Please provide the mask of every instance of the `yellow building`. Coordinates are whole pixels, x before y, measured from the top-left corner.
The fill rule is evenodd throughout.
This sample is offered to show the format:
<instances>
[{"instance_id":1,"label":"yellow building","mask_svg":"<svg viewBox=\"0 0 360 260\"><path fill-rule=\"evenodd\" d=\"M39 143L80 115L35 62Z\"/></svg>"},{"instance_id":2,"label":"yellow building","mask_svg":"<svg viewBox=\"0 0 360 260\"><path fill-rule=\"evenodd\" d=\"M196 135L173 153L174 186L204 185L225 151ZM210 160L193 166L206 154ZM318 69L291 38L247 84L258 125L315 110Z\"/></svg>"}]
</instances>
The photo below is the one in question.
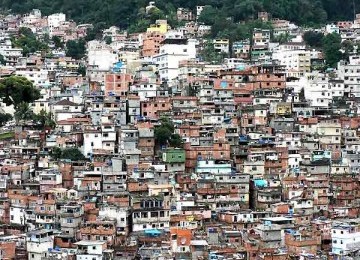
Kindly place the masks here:
<instances>
[{"instance_id":1,"label":"yellow building","mask_svg":"<svg viewBox=\"0 0 360 260\"><path fill-rule=\"evenodd\" d=\"M287 115L291 115L292 111L291 103L290 103L281 102L277 104L276 113L278 115L283 116Z\"/></svg>"},{"instance_id":2,"label":"yellow building","mask_svg":"<svg viewBox=\"0 0 360 260\"><path fill-rule=\"evenodd\" d=\"M167 20L157 20L155 24L151 25L150 26L147 30L148 33L152 32L156 32L164 34L168 31L168 27Z\"/></svg>"}]
</instances>

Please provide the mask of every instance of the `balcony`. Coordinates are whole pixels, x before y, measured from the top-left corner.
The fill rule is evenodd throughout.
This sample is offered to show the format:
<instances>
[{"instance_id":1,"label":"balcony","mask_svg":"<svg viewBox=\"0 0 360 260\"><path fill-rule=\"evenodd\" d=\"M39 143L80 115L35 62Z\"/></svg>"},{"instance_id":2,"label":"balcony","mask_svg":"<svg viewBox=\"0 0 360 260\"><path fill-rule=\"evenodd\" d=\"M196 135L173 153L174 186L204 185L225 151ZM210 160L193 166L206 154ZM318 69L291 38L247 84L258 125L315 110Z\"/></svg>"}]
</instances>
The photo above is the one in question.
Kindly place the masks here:
<instances>
[{"instance_id":1,"label":"balcony","mask_svg":"<svg viewBox=\"0 0 360 260\"><path fill-rule=\"evenodd\" d=\"M195 180L194 180L189 177L185 178L187 177L177 177L176 182L179 184L190 184L195 183Z\"/></svg>"},{"instance_id":2,"label":"balcony","mask_svg":"<svg viewBox=\"0 0 360 260\"><path fill-rule=\"evenodd\" d=\"M259 195L257 201L260 203L276 203L281 202L281 198L280 196L278 197L266 197L264 198L260 196Z\"/></svg>"},{"instance_id":3,"label":"balcony","mask_svg":"<svg viewBox=\"0 0 360 260\"><path fill-rule=\"evenodd\" d=\"M107 135L103 134L102 139L103 142L115 142L116 140L116 135L114 132L114 135Z\"/></svg>"},{"instance_id":4,"label":"balcony","mask_svg":"<svg viewBox=\"0 0 360 260\"><path fill-rule=\"evenodd\" d=\"M351 194L347 194L349 195L336 195L335 198L341 200L355 200L355 196Z\"/></svg>"},{"instance_id":5,"label":"balcony","mask_svg":"<svg viewBox=\"0 0 360 260\"><path fill-rule=\"evenodd\" d=\"M329 199L325 198L323 199L314 199L314 205L328 205L329 203Z\"/></svg>"},{"instance_id":6,"label":"balcony","mask_svg":"<svg viewBox=\"0 0 360 260\"><path fill-rule=\"evenodd\" d=\"M105 235L110 235L110 236L115 234L116 232L115 228L106 228L102 226L98 226L96 227L82 227L80 230L81 234L88 234Z\"/></svg>"},{"instance_id":7,"label":"balcony","mask_svg":"<svg viewBox=\"0 0 360 260\"><path fill-rule=\"evenodd\" d=\"M189 215L191 216L183 215L172 215L170 219L170 222L177 222L184 221L188 221L188 219L193 218L193 221L199 221L203 219L203 216L199 214L195 215Z\"/></svg>"},{"instance_id":8,"label":"balcony","mask_svg":"<svg viewBox=\"0 0 360 260\"><path fill-rule=\"evenodd\" d=\"M137 218L133 219L133 224L137 224L150 223L165 222L169 222L170 221L170 217L151 217L147 218Z\"/></svg>"},{"instance_id":9,"label":"balcony","mask_svg":"<svg viewBox=\"0 0 360 260\"><path fill-rule=\"evenodd\" d=\"M20 173L11 173L11 179L15 179L20 180L22 179L22 174Z\"/></svg>"},{"instance_id":10,"label":"balcony","mask_svg":"<svg viewBox=\"0 0 360 260\"><path fill-rule=\"evenodd\" d=\"M198 187L197 192L199 195L214 194L229 194L231 192L229 188L199 188Z\"/></svg>"},{"instance_id":11,"label":"balcony","mask_svg":"<svg viewBox=\"0 0 360 260\"><path fill-rule=\"evenodd\" d=\"M69 223L65 221L62 221L61 223L61 227L64 228L77 228L79 227L79 223L75 222Z\"/></svg>"},{"instance_id":12,"label":"balcony","mask_svg":"<svg viewBox=\"0 0 360 260\"><path fill-rule=\"evenodd\" d=\"M312 237L303 237L300 239L290 238L286 239L286 242L285 242L287 246L302 247L318 246L321 245L321 241L320 237L316 238Z\"/></svg>"},{"instance_id":13,"label":"balcony","mask_svg":"<svg viewBox=\"0 0 360 260\"><path fill-rule=\"evenodd\" d=\"M83 213L79 211L77 212L69 212L63 211L59 213L60 217L64 217L64 218L66 217L77 218L82 216L83 214Z\"/></svg>"},{"instance_id":14,"label":"balcony","mask_svg":"<svg viewBox=\"0 0 360 260\"><path fill-rule=\"evenodd\" d=\"M46 210L36 209L35 212L36 215L42 215L55 216L56 213L55 210Z\"/></svg>"},{"instance_id":15,"label":"balcony","mask_svg":"<svg viewBox=\"0 0 360 260\"><path fill-rule=\"evenodd\" d=\"M219 197L215 198L200 198L195 200L200 203L211 202L224 202L222 203L230 202L247 203L248 201L249 200L244 198L238 197L234 198L224 197Z\"/></svg>"},{"instance_id":16,"label":"balcony","mask_svg":"<svg viewBox=\"0 0 360 260\"><path fill-rule=\"evenodd\" d=\"M55 223L55 221L52 217L52 219L44 219L36 218L35 222L39 224L51 224Z\"/></svg>"},{"instance_id":17,"label":"balcony","mask_svg":"<svg viewBox=\"0 0 360 260\"><path fill-rule=\"evenodd\" d=\"M318 193L318 196L321 197L327 197L332 196L335 194L331 192L324 192L322 193Z\"/></svg>"},{"instance_id":18,"label":"balcony","mask_svg":"<svg viewBox=\"0 0 360 260\"><path fill-rule=\"evenodd\" d=\"M56 185L61 184L61 182L59 183L55 180L40 180L39 183L41 185Z\"/></svg>"},{"instance_id":19,"label":"balcony","mask_svg":"<svg viewBox=\"0 0 360 260\"><path fill-rule=\"evenodd\" d=\"M245 184L246 186L249 182L249 178L243 177L238 177L238 175L234 174L236 175L232 175L236 177L234 178L224 178L220 180L218 176L216 176L217 182L226 183L241 184ZM244 189L248 189L248 185L247 187L244 187Z\"/></svg>"}]
</instances>

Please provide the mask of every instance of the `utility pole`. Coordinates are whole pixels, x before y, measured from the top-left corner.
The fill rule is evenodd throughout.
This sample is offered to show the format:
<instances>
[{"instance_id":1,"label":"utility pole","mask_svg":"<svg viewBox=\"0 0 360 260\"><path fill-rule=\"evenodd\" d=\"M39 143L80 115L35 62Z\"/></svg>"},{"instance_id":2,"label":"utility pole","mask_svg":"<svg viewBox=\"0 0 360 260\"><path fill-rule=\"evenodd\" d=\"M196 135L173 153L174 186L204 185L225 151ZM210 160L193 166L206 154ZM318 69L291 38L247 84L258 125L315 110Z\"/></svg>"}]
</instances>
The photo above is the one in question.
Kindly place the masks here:
<instances>
[{"instance_id":1,"label":"utility pole","mask_svg":"<svg viewBox=\"0 0 360 260\"><path fill-rule=\"evenodd\" d=\"M355 22L356 16L356 11L355 0L353 0L353 14L354 18L353 16L354 20Z\"/></svg>"}]
</instances>

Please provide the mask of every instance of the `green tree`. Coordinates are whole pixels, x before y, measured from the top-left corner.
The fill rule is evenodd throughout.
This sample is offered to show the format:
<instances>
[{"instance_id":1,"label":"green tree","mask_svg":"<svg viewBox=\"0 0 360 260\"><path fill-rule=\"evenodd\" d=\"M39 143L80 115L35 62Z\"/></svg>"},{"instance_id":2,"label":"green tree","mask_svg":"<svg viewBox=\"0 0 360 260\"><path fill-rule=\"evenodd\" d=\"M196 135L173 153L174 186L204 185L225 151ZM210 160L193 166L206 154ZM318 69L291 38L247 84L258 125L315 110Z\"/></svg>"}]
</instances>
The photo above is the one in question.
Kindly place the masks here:
<instances>
[{"instance_id":1,"label":"green tree","mask_svg":"<svg viewBox=\"0 0 360 260\"><path fill-rule=\"evenodd\" d=\"M161 12L160 16L156 11L151 19L167 16L171 17L174 11L179 7L185 7L194 10L197 5L210 5L218 11L211 16L233 17L235 24L243 20L255 18L258 11L266 11L270 13L275 17L292 21L300 25L320 25L324 24L328 21L347 20L353 20L353 10L360 12L360 5L354 5L358 0L353 1L349 0L252 0L157 0L156 5ZM50 1L46 0L0 0L2 9L10 9L16 13L25 13L37 8L47 15L61 11L76 22L97 24L104 23L106 28L112 25L116 25L125 30L129 28L130 25L137 24L139 19L150 18L145 16L144 8L149 2L144 0L90 0L78 0L74 1L54 0Z\"/></svg>"},{"instance_id":2,"label":"green tree","mask_svg":"<svg viewBox=\"0 0 360 260\"><path fill-rule=\"evenodd\" d=\"M219 10L211 6L207 5L208 6L205 6L198 19L199 22L208 25L214 25L216 17L220 16L219 15Z\"/></svg>"},{"instance_id":3,"label":"green tree","mask_svg":"<svg viewBox=\"0 0 360 260\"><path fill-rule=\"evenodd\" d=\"M105 43L109 45L112 43L112 40L111 36L105 36L104 39Z\"/></svg>"},{"instance_id":4,"label":"green tree","mask_svg":"<svg viewBox=\"0 0 360 260\"><path fill-rule=\"evenodd\" d=\"M207 41L203 49L200 53L200 55L204 61L206 61L215 64L220 64L226 56L226 54L217 52L215 51L214 44L211 42L213 41Z\"/></svg>"},{"instance_id":5,"label":"green tree","mask_svg":"<svg viewBox=\"0 0 360 260\"><path fill-rule=\"evenodd\" d=\"M145 19L140 19L135 23L131 24L128 29L129 34L130 33L134 33L145 32L148 27L150 26L151 22L149 20Z\"/></svg>"},{"instance_id":6,"label":"green tree","mask_svg":"<svg viewBox=\"0 0 360 260\"><path fill-rule=\"evenodd\" d=\"M176 147L178 148L183 147L183 140L182 140L180 135L178 134L172 134L170 138L169 143L171 147Z\"/></svg>"},{"instance_id":7,"label":"green tree","mask_svg":"<svg viewBox=\"0 0 360 260\"><path fill-rule=\"evenodd\" d=\"M27 121L31 120L34 118L34 114L31 109L29 105L29 103L23 102L21 102L16 108L15 110L14 117L16 121L17 124L23 124Z\"/></svg>"},{"instance_id":8,"label":"green tree","mask_svg":"<svg viewBox=\"0 0 360 260\"><path fill-rule=\"evenodd\" d=\"M31 30L31 29L23 27L22 26L19 30L18 36L12 38L12 43L15 47L22 48L24 57L30 55L28 54L34 53L38 51L41 51L48 52L49 48L47 44L43 42L38 40Z\"/></svg>"},{"instance_id":9,"label":"green tree","mask_svg":"<svg viewBox=\"0 0 360 260\"><path fill-rule=\"evenodd\" d=\"M244 0L240 1L235 1L234 8L233 8L228 12L234 17L235 21L238 21L250 19L256 19L257 14L258 12L263 10L263 9L261 1L247 0Z\"/></svg>"},{"instance_id":10,"label":"green tree","mask_svg":"<svg viewBox=\"0 0 360 260\"><path fill-rule=\"evenodd\" d=\"M66 55L75 59L81 59L85 56L86 50L86 43L84 39L80 39L78 40L71 40L67 42L66 47Z\"/></svg>"},{"instance_id":11,"label":"green tree","mask_svg":"<svg viewBox=\"0 0 360 260\"><path fill-rule=\"evenodd\" d=\"M87 29L87 31L86 35L84 39L86 42L94 40L100 40L102 37L102 32L107 26L107 25L104 21L100 21L102 22L95 23L92 28ZM112 23L111 25L113 25Z\"/></svg>"},{"instance_id":12,"label":"green tree","mask_svg":"<svg viewBox=\"0 0 360 260\"><path fill-rule=\"evenodd\" d=\"M0 64L2 65L6 65L6 61L4 56L0 54Z\"/></svg>"},{"instance_id":13,"label":"green tree","mask_svg":"<svg viewBox=\"0 0 360 260\"><path fill-rule=\"evenodd\" d=\"M314 48L321 48L323 44L324 34L320 32L310 31L308 31L304 33L303 38L306 44L311 47Z\"/></svg>"},{"instance_id":14,"label":"green tree","mask_svg":"<svg viewBox=\"0 0 360 260\"><path fill-rule=\"evenodd\" d=\"M155 127L154 133L155 141L156 146L158 147L166 145L175 146L173 147L178 147L182 146L182 141L179 135L174 133L175 128L172 122L169 118L162 118L160 121L160 125Z\"/></svg>"},{"instance_id":15,"label":"green tree","mask_svg":"<svg viewBox=\"0 0 360 260\"><path fill-rule=\"evenodd\" d=\"M151 23L155 23L155 21L161 19L165 19L166 17L166 16L163 11L158 8L155 7L155 8L150 9L150 10L147 16Z\"/></svg>"},{"instance_id":16,"label":"green tree","mask_svg":"<svg viewBox=\"0 0 360 260\"><path fill-rule=\"evenodd\" d=\"M54 147L51 149L51 153L50 153L52 158L55 160L59 160L60 159L62 154L62 150L58 147Z\"/></svg>"},{"instance_id":17,"label":"green tree","mask_svg":"<svg viewBox=\"0 0 360 260\"><path fill-rule=\"evenodd\" d=\"M304 88L301 88L299 95L299 99L301 102L305 102L306 101L305 96L305 92Z\"/></svg>"},{"instance_id":18,"label":"green tree","mask_svg":"<svg viewBox=\"0 0 360 260\"><path fill-rule=\"evenodd\" d=\"M53 147L51 151L51 157L55 160L64 159L74 161L79 161L86 160L85 156L84 156L78 148L73 147L62 149L58 147Z\"/></svg>"},{"instance_id":19,"label":"green tree","mask_svg":"<svg viewBox=\"0 0 360 260\"><path fill-rule=\"evenodd\" d=\"M83 76L83 77L86 76L86 66L82 65L79 65L78 70L77 68L77 73Z\"/></svg>"},{"instance_id":20,"label":"green tree","mask_svg":"<svg viewBox=\"0 0 360 260\"><path fill-rule=\"evenodd\" d=\"M40 98L40 91L34 87L32 83L24 77L18 76L11 76L0 80L0 97L6 105L14 105L16 108L19 104L23 103L30 103Z\"/></svg>"},{"instance_id":21,"label":"green tree","mask_svg":"<svg viewBox=\"0 0 360 260\"><path fill-rule=\"evenodd\" d=\"M49 44L50 42L50 37L48 33L46 33L42 36L44 37L42 38L44 43Z\"/></svg>"},{"instance_id":22,"label":"green tree","mask_svg":"<svg viewBox=\"0 0 360 260\"><path fill-rule=\"evenodd\" d=\"M323 39L323 50L325 57L326 62L329 67L335 68L337 64L341 59L342 57L342 53L340 52L341 46L341 37L339 34L335 33L330 33L332 34L327 34Z\"/></svg>"},{"instance_id":23,"label":"green tree","mask_svg":"<svg viewBox=\"0 0 360 260\"><path fill-rule=\"evenodd\" d=\"M279 44L283 44L286 43L290 41L292 37L288 32L284 33L283 33L276 37L275 36L275 41L281 43Z\"/></svg>"},{"instance_id":24,"label":"green tree","mask_svg":"<svg viewBox=\"0 0 360 260\"><path fill-rule=\"evenodd\" d=\"M64 44L62 40L59 36L54 36L53 35L52 40L55 46L55 48L60 49L64 48Z\"/></svg>"},{"instance_id":25,"label":"green tree","mask_svg":"<svg viewBox=\"0 0 360 260\"><path fill-rule=\"evenodd\" d=\"M4 126L6 123L12 119L12 115L7 113L0 113L0 126Z\"/></svg>"},{"instance_id":26,"label":"green tree","mask_svg":"<svg viewBox=\"0 0 360 260\"><path fill-rule=\"evenodd\" d=\"M353 53L354 53L354 44L353 42L349 40L344 40L346 41L341 42L341 49L343 52L343 56L342 58L346 60L348 60L350 55Z\"/></svg>"},{"instance_id":27,"label":"green tree","mask_svg":"<svg viewBox=\"0 0 360 260\"><path fill-rule=\"evenodd\" d=\"M63 159L67 159L73 161L86 160L85 156L84 156L78 148L64 148L66 149L62 150L60 158Z\"/></svg>"},{"instance_id":28,"label":"green tree","mask_svg":"<svg viewBox=\"0 0 360 260\"><path fill-rule=\"evenodd\" d=\"M37 123L42 127L47 127L52 128L52 129L56 127L56 123L53 119L53 116L51 112L47 112L43 109L38 113L40 114L34 114L33 119L36 123Z\"/></svg>"}]
</instances>

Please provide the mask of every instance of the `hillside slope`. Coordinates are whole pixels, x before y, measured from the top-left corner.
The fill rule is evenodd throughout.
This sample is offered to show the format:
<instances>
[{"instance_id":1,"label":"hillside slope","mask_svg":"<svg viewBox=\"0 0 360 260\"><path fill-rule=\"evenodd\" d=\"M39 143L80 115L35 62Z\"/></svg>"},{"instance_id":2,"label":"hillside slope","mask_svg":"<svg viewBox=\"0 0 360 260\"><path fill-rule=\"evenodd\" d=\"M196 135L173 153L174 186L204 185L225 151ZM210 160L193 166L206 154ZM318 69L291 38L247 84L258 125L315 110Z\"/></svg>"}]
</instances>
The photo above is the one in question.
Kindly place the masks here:
<instances>
[{"instance_id":1,"label":"hillside slope","mask_svg":"<svg viewBox=\"0 0 360 260\"><path fill-rule=\"evenodd\" d=\"M116 25L125 28L141 23L147 23L149 19L165 16L169 18L174 18L177 7L185 7L194 9L196 5L210 5L216 8L219 14L234 18L234 22L254 17L258 11L267 11L271 13L276 17L290 20L299 24L306 24L310 25L323 23L338 20L353 19L354 13L353 3L355 3L357 11L360 11L360 0L220 0L156 0L156 5L161 9L150 18L145 16L144 7L148 4L149 0L76 0L72 1L66 0L0 0L1 7L4 9L10 9L14 12L19 13L24 13L36 8L41 10L45 15L58 12L63 12L67 14L69 18L73 19L78 22L104 23L107 25Z\"/></svg>"}]
</instances>

